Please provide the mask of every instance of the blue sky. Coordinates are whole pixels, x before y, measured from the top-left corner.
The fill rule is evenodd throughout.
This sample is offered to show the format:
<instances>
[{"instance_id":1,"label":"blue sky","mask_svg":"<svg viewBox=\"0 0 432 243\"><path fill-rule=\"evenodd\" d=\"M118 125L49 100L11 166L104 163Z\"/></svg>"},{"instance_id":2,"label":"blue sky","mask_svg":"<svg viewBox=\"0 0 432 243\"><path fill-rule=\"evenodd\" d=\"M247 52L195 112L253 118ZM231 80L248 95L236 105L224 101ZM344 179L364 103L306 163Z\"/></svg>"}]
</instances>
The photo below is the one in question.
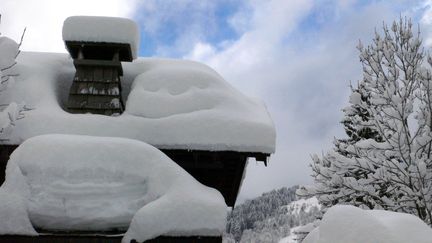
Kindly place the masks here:
<instances>
[{"instance_id":1,"label":"blue sky","mask_svg":"<svg viewBox=\"0 0 432 243\"><path fill-rule=\"evenodd\" d=\"M24 26L28 27L23 49L35 51L65 52L61 36L61 29L64 18L73 15L98 15L127 17L135 20L140 27L141 35L140 56L152 56L191 59L205 63L216 70L231 84L245 94L261 99L265 102L277 129L277 151L272 157L268 167L253 162L249 164L239 200L252 197L269 190L283 186L311 183L309 164L311 154L320 154L331 148L333 138L344 136L341 124L342 108L347 105L350 82L354 83L361 78L361 69L355 47L360 39L366 44L370 42L375 29L380 30L383 22L390 23L402 16L407 16L420 25L425 47L429 48L432 43L432 0L394 0L390 1L368 0L230 0L84 0L2 0L2 33L18 40Z\"/></svg>"},{"instance_id":2,"label":"blue sky","mask_svg":"<svg viewBox=\"0 0 432 243\"><path fill-rule=\"evenodd\" d=\"M201 32L197 38L203 41L211 43L215 45L222 42L238 38L239 34L229 25L229 18L235 14L244 5L239 1L222 0L224 1L216 1L212 6L198 7L193 7L194 2L190 2L182 7L181 17L176 6L169 1L168 4L161 4L157 10L139 6L133 19L139 23L141 34L140 56L153 56L158 55L158 47L176 46L176 42L181 36L190 34L190 31L196 31ZM146 23L148 18L159 19L157 26L148 27ZM181 51L173 49L171 53L163 53L167 56L172 57L181 57Z\"/></svg>"}]
</instances>

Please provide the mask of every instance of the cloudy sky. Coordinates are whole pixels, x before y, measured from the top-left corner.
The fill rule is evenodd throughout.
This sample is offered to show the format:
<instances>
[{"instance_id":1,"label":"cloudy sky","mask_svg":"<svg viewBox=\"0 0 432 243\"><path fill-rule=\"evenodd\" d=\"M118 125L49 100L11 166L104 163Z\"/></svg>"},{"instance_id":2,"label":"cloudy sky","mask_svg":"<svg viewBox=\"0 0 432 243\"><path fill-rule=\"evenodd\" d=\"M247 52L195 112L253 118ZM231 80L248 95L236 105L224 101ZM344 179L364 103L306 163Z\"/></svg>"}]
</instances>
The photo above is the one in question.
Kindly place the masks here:
<instances>
[{"instance_id":1,"label":"cloudy sky","mask_svg":"<svg viewBox=\"0 0 432 243\"><path fill-rule=\"evenodd\" d=\"M174 0L0 0L0 12L2 16L1 33L19 41L23 27L28 27L22 50L35 51L65 52L61 36L62 23L66 17L73 15L94 15L127 17L135 20L141 28L140 56L157 56L198 60L207 64L219 72L229 82L244 93L264 100L275 123L277 131L277 152L272 156L268 168L254 162L249 164L239 199L243 200L282 186L312 183L309 166L311 154L323 152L331 148L333 138L344 134L339 122L342 116L341 109L347 105L350 82L354 83L360 78L361 70L355 47L360 39L365 43L369 43L375 29L379 30L384 22L389 23L401 16L408 16L419 24L426 48L432 44L432 0L394 0L390 1L366 0Z\"/></svg>"}]
</instances>

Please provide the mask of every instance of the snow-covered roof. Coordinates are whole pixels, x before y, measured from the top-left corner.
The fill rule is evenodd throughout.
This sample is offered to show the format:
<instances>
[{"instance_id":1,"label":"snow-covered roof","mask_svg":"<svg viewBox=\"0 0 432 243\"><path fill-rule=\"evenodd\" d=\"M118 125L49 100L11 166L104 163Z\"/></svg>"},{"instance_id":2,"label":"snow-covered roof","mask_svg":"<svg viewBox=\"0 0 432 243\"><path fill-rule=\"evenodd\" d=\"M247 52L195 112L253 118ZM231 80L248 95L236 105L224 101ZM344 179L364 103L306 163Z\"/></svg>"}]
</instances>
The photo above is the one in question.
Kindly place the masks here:
<instances>
[{"instance_id":1,"label":"snow-covered roof","mask_svg":"<svg viewBox=\"0 0 432 243\"><path fill-rule=\"evenodd\" d=\"M84 16L71 16L64 21L62 34L64 41L77 41L94 42L117 43L129 44L131 48L133 59L137 58L137 56L140 38L139 29L136 23L130 19L115 17Z\"/></svg>"},{"instance_id":2,"label":"snow-covered roof","mask_svg":"<svg viewBox=\"0 0 432 243\"><path fill-rule=\"evenodd\" d=\"M128 139L69 135L45 135L32 138L24 142L12 154L7 166L5 182L0 189L0 218L8 220L0 220L0 234L13 234L36 235L34 228L49 230L57 230L106 231L114 229L127 229L123 243L135 239L141 242L161 235L170 236L220 236L225 228L227 207L221 194L216 189L205 187L159 150L142 142Z\"/></svg>"},{"instance_id":3,"label":"snow-covered roof","mask_svg":"<svg viewBox=\"0 0 432 243\"><path fill-rule=\"evenodd\" d=\"M7 143L18 144L33 136L53 133L132 138L151 144L159 148L221 151L225 150L247 152L273 153L275 148L275 128L264 104L260 101L246 96L235 89L213 70L203 64L182 60L147 58L140 58L131 63L123 63L122 94L126 105L124 114L116 117L88 114L70 114L62 108L66 104L70 87L75 71L71 58L66 54L21 52L15 71L20 74L15 80L15 84L0 95L0 104L6 104L11 102L24 103L33 109L24 113L25 117L17 121Z\"/></svg>"}]
</instances>

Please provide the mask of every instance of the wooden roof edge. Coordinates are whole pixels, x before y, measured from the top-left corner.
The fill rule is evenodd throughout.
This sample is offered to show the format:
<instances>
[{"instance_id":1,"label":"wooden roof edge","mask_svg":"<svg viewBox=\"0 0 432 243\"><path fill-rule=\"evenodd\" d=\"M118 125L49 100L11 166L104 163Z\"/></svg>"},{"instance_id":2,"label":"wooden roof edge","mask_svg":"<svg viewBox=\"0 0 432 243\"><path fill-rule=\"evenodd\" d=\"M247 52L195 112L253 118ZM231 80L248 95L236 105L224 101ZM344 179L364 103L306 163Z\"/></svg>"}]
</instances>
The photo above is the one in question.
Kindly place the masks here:
<instances>
[{"instance_id":1,"label":"wooden roof edge","mask_svg":"<svg viewBox=\"0 0 432 243\"><path fill-rule=\"evenodd\" d=\"M84 45L87 46L102 47L106 47L110 46L114 48L119 48L122 52L126 52L126 55L120 56L120 61L132 62L134 60L131 47L132 48L129 43L104 42L80 41L65 40L65 44L66 48L69 53L72 57L73 58L77 58L77 52L73 50L82 46Z\"/></svg>"},{"instance_id":2,"label":"wooden roof edge","mask_svg":"<svg viewBox=\"0 0 432 243\"><path fill-rule=\"evenodd\" d=\"M180 149L159 148L158 149L165 153L170 151L172 152L185 153L219 153L223 152L230 153L234 153L241 154L245 156L250 158L254 158L258 161L264 162L264 163L266 167L268 163L268 159L271 155L270 153L256 152L246 152L242 151L242 152L238 151L224 150L219 151L201 150ZM11 149L15 149L19 145L10 144L0 144L0 146L7 146L13 148Z\"/></svg>"},{"instance_id":3,"label":"wooden roof edge","mask_svg":"<svg viewBox=\"0 0 432 243\"><path fill-rule=\"evenodd\" d=\"M197 150L179 149L159 148L158 149L160 150L165 153L165 152L169 151L173 152L186 153L184 152L193 153L233 153L240 154L246 157L253 158L257 161L264 162L264 163L266 167L268 163L268 159L271 155L270 153L256 152L246 152L242 151L224 150L217 151L203 150Z\"/></svg>"}]
</instances>

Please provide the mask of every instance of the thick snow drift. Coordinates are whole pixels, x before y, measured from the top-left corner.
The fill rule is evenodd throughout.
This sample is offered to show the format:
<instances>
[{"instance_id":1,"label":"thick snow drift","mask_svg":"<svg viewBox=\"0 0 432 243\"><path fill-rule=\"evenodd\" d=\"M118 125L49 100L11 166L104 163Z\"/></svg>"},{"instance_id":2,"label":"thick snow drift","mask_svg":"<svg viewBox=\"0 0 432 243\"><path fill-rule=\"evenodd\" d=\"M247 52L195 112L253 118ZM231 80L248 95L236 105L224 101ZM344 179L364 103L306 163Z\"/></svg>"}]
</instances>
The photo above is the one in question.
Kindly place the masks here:
<instances>
[{"instance_id":1,"label":"thick snow drift","mask_svg":"<svg viewBox=\"0 0 432 243\"><path fill-rule=\"evenodd\" d=\"M133 218L131 226L124 239L135 239L142 241L162 235L221 235L225 227L226 219L226 205L222 196L217 190L203 186L174 162L157 149L147 144L134 140L119 138L97 137L70 135L45 135L32 138L22 143L13 154L7 166L5 183L0 189L8 192L14 197L0 193L0 209L7 208L18 213L24 223L27 212L35 228L50 230L82 230L103 231L117 229L126 230ZM13 227L0 223L0 233L17 233L12 231ZM15 198L25 200L25 204L19 203L14 207L9 201ZM20 231L25 234L35 233L30 229ZM0 210L0 216L7 213ZM26 206L28 211L22 209Z\"/></svg>"},{"instance_id":2,"label":"thick snow drift","mask_svg":"<svg viewBox=\"0 0 432 243\"><path fill-rule=\"evenodd\" d=\"M15 85L0 96L0 103L9 103L13 101L26 104L34 109L25 113L25 118L17 121L13 131L6 143L17 144L33 136L54 133L132 138L148 143L159 148L203 150L217 151L224 150L251 152L273 153L275 146L275 130L274 125L263 103L245 96L226 83L217 73L205 65L190 61L148 58L136 60L132 63L123 63L125 76L122 81L123 97L127 97L126 110L122 115L115 117L87 114L71 114L63 110L62 106L66 101L75 70L69 55L45 53L32 53L22 52L18 58L17 70L20 74L16 79Z\"/></svg>"},{"instance_id":3,"label":"thick snow drift","mask_svg":"<svg viewBox=\"0 0 432 243\"><path fill-rule=\"evenodd\" d=\"M16 195L6 190L0 188L0 235L38 235L34 229L29 219L26 204L26 200L22 196Z\"/></svg>"},{"instance_id":4,"label":"thick snow drift","mask_svg":"<svg viewBox=\"0 0 432 243\"><path fill-rule=\"evenodd\" d=\"M228 107L222 106L228 104L242 104L242 100L236 97L237 93L232 94L232 90L224 84L221 78L216 73L201 69L194 65L183 65L174 67L164 66L150 70L137 76L132 86L132 91L129 96L127 106L127 112L134 115L150 118L162 118L181 114L206 111L219 108L226 109L237 109L241 111L248 108L247 106L240 107ZM235 98L235 102L231 101Z\"/></svg>"},{"instance_id":5,"label":"thick snow drift","mask_svg":"<svg viewBox=\"0 0 432 243\"><path fill-rule=\"evenodd\" d=\"M130 44L132 53L134 59L137 58L137 54L140 40L139 29L136 23L130 19L115 17L84 16L71 16L64 21L62 34L64 41L77 41L98 42L119 43Z\"/></svg>"},{"instance_id":6,"label":"thick snow drift","mask_svg":"<svg viewBox=\"0 0 432 243\"><path fill-rule=\"evenodd\" d=\"M230 86L214 71L197 63L185 62L178 65L161 65L137 76L132 86L132 90L128 99L126 112L133 115L149 118L164 118L177 115L206 116L209 121L214 121L218 122L222 119L230 120L234 123L238 120L255 119L259 119L259 117L249 117L256 111L262 110L261 104L253 102Z\"/></svg>"},{"instance_id":7,"label":"thick snow drift","mask_svg":"<svg viewBox=\"0 0 432 243\"><path fill-rule=\"evenodd\" d=\"M422 243L430 243L432 238L432 229L418 218L412 215L380 210L363 210L357 207L340 205L328 209L321 222L319 227L313 230L302 243L395 243L405 243L409 242Z\"/></svg>"}]
</instances>

